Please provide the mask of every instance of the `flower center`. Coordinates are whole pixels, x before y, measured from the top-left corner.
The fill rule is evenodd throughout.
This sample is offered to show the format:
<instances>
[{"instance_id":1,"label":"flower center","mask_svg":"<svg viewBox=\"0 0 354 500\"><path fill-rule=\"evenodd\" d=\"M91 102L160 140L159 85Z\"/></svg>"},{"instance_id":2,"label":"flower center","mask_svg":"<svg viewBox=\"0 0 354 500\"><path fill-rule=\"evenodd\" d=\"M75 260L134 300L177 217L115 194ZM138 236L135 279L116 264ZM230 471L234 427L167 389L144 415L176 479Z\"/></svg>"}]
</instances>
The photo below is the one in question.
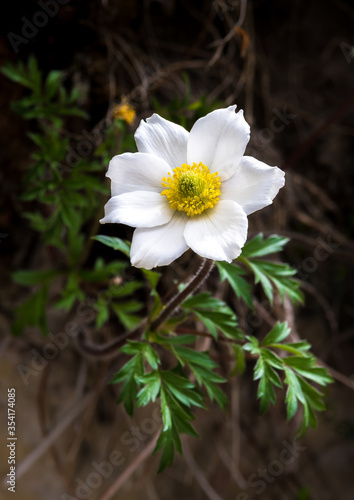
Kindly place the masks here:
<instances>
[{"instance_id":1,"label":"flower center","mask_svg":"<svg viewBox=\"0 0 354 500\"><path fill-rule=\"evenodd\" d=\"M164 177L161 184L165 188L160 195L165 195L173 209L186 212L188 216L192 217L200 214L216 205L219 200L221 182L217 172L211 174L209 168L202 163L197 164L193 162L193 165L184 164L180 167L173 169L173 176L169 171L168 178Z\"/></svg>"}]
</instances>

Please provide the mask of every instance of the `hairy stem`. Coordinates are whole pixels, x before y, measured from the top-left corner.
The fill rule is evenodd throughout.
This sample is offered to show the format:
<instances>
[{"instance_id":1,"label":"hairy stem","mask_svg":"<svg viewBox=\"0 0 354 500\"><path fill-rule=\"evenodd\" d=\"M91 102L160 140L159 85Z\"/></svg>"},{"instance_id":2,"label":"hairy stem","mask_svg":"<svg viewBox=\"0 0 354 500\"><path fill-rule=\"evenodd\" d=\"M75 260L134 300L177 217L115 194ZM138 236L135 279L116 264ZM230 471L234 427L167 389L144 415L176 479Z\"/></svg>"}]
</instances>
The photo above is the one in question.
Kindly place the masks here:
<instances>
[{"instance_id":1,"label":"hairy stem","mask_svg":"<svg viewBox=\"0 0 354 500\"><path fill-rule=\"evenodd\" d=\"M138 338L143 334L147 326L146 318L139 326L132 331L124 333L116 339L103 345L98 345L88 340L83 331L79 332L77 340L77 346L79 350L90 357L103 360L113 359L118 353L120 349L125 343L127 339L133 340ZM182 302L194 291L199 287L209 274L213 267L214 261L209 259L205 259L195 276L183 290L175 295L167 304L160 314L150 325L150 330L154 331L168 319Z\"/></svg>"},{"instance_id":2,"label":"hairy stem","mask_svg":"<svg viewBox=\"0 0 354 500\"><path fill-rule=\"evenodd\" d=\"M173 297L167 304L163 310L157 318L151 323L150 328L151 331L154 331L169 318L180 304L194 291L198 288L207 277L211 271L214 265L214 261L209 259L205 259L200 268L194 277L184 289Z\"/></svg>"}]
</instances>

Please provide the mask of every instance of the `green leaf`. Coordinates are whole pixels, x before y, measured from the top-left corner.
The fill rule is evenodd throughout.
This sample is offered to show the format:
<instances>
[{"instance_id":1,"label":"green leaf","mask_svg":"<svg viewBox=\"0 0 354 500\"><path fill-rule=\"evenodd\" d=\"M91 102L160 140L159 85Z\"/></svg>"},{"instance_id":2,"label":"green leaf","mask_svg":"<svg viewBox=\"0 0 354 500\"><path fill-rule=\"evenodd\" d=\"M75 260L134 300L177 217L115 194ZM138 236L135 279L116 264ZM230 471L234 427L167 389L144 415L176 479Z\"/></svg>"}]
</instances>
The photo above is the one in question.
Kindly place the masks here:
<instances>
[{"instance_id":1,"label":"green leaf","mask_svg":"<svg viewBox=\"0 0 354 500\"><path fill-rule=\"evenodd\" d=\"M32 285L41 284L45 284L49 283L61 273L57 270L46 270L36 271L24 270L20 270L13 273L12 277L15 283L28 286Z\"/></svg>"},{"instance_id":2,"label":"green leaf","mask_svg":"<svg viewBox=\"0 0 354 500\"><path fill-rule=\"evenodd\" d=\"M144 344L143 355L146 360L154 370L157 370L160 363L160 360L157 353L156 352L148 343Z\"/></svg>"},{"instance_id":3,"label":"green leaf","mask_svg":"<svg viewBox=\"0 0 354 500\"><path fill-rule=\"evenodd\" d=\"M94 269L85 269L79 270L78 275L82 280L89 282L99 282L104 281L110 278L115 275L119 276L122 272L127 266L126 262L114 261L107 264L100 257L95 261ZM110 289L109 287L107 294L111 293ZM112 287L113 291L115 288L113 285Z\"/></svg>"},{"instance_id":4,"label":"green leaf","mask_svg":"<svg viewBox=\"0 0 354 500\"><path fill-rule=\"evenodd\" d=\"M240 375L244 372L246 364L245 359L244 349L240 345L232 343L232 348L235 355L235 366L231 373L231 376L237 375L240 374Z\"/></svg>"},{"instance_id":5,"label":"green leaf","mask_svg":"<svg viewBox=\"0 0 354 500\"><path fill-rule=\"evenodd\" d=\"M283 237L276 235L272 235L264 240L262 232L256 236L256 237L249 241L245 244L242 250L242 257L250 258L259 257L272 254L283 250L283 247L288 243L289 239L285 237Z\"/></svg>"},{"instance_id":6,"label":"green leaf","mask_svg":"<svg viewBox=\"0 0 354 500\"><path fill-rule=\"evenodd\" d=\"M45 82L45 96L48 101L50 101L58 91L62 81L63 75L61 71L54 70L49 73Z\"/></svg>"},{"instance_id":7,"label":"green leaf","mask_svg":"<svg viewBox=\"0 0 354 500\"><path fill-rule=\"evenodd\" d=\"M197 390L195 385L188 379L184 376L178 375L172 371L161 372L161 378L165 387L171 392L176 399L189 408L192 405L203 408L205 407L202 396Z\"/></svg>"},{"instance_id":8,"label":"green leaf","mask_svg":"<svg viewBox=\"0 0 354 500\"><path fill-rule=\"evenodd\" d=\"M172 436L172 430L166 430L161 433L157 442L155 449L153 453L155 453L161 449L163 450L162 453L159 466L158 473L162 472L165 468L170 466L173 464L174 456L174 448L175 450L174 440Z\"/></svg>"},{"instance_id":9,"label":"green leaf","mask_svg":"<svg viewBox=\"0 0 354 500\"><path fill-rule=\"evenodd\" d=\"M165 431L172 428L172 420L171 411L168 402L168 394L164 387L161 387L161 410L163 422L164 425L163 430Z\"/></svg>"},{"instance_id":10,"label":"green leaf","mask_svg":"<svg viewBox=\"0 0 354 500\"><path fill-rule=\"evenodd\" d=\"M288 386L285 401L287 405L287 417L289 421L295 414L297 410L298 406L298 400L303 404L305 404L305 398L300 384L297 376L292 370L285 366L285 372L286 376L285 378L285 382Z\"/></svg>"},{"instance_id":11,"label":"green leaf","mask_svg":"<svg viewBox=\"0 0 354 500\"><path fill-rule=\"evenodd\" d=\"M190 335L164 336L160 334L155 333L154 336L154 342L157 342L161 344L170 345L174 346L175 345L179 345L195 343L197 336L195 335Z\"/></svg>"},{"instance_id":12,"label":"green leaf","mask_svg":"<svg viewBox=\"0 0 354 500\"><path fill-rule=\"evenodd\" d=\"M238 298L242 298L246 303L252 310L254 309L253 298L251 292L251 286L240 276L246 273L238 266L234 264L230 264L225 262L216 262L220 275L221 281L227 280L230 284Z\"/></svg>"},{"instance_id":13,"label":"green leaf","mask_svg":"<svg viewBox=\"0 0 354 500\"><path fill-rule=\"evenodd\" d=\"M203 322L206 327L215 338L217 337L217 330L220 330L227 338L239 339L243 338L243 335L237 327L237 320L235 315L231 309L221 300L210 296L210 293L202 293L188 299L182 303L182 308L194 312L199 319Z\"/></svg>"},{"instance_id":14,"label":"green leaf","mask_svg":"<svg viewBox=\"0 0 354 500\"><path fill-rule=\"evenodd\" d=\"M62 308L68 310L73 306L76 300L84 300L85 296L79 285L77 277L75 274L70 274L67 281L66 285L61 292L61 300L57 301L55 307L58 309Z\"/></svg>"},{"instance_id":15,"label":"green leaf","mask_svg":"<svg viewBox=\"0 0 354 500\"><path fill-rule=\"evenodd\" d=\"M155 290L158 282L160 278L161 274L156 272L144 269L141 269L143 273L149 282L152 289Z\"/></svg>"},{"instance_id":16,"label":"green leaf","mask_svg":"<svg viewBox=\"0 0 354 500\"><path fill-rule=\"evenodd\" d=\"M207 379L204 379L204 384L207 390L210 400L212 401L215 399L218 404L221 408L225 410L227 406L228 402L228 398L227 397L221 389L221 388L214 383Z\"/></svg>"},{"instance_id":17,"label":"green leaf","mask_svg":"<svg viewBox=\"0 0 354 500\"><path fill-rule=\"evenodd\" d=\"M255 283L261 283L265 293L270 302L273 303L273 293L272 282L277 289L283 301L286 293L293 303L303 303L303 293L299 290L301 283L296 279L291 277L296 274L296 270L292 268L287 264L275 263L267 261L257 260L249 260L245 258L243 260L253 272L255 276Z\"/></svg>"},{"instance_id":18,"label":"green leaf","mask_svg":"<svg viewBox=\"0 0 354 500\"><path fill-rule=\"evenodd\" d=\"M267 363L263 357L260 357L256 365L254 373L254 380L260 379L258 389L257 396L261 401L261 413L264 413L270 404L275 404L275 395L274 386L278 387L282 386L279 376L271 366Z\"/></svg>"},{"instance_id":19,"label":"green leaf","mask_svg":"<svg viewBox=\"0 0 354 500\"><path fill-rule=\"evenodd\" d=\"M333 383L333 378L330 376L325 368L317 366L315 357L312 356L302 357L293 356L291 357L284 358L284 363L288 366L292 368L300 375L318 384L323 386L329 383Z\"/></svg>"},{"instance_id":20,"label":"green leaf","mask_svg":"<svg viewBox=\"0 0 354 500\"><path fill-rule=\"evenodd\" d=\"M138 383L144 385L144 386L139 392L137 396L137 406L146 406L150 401L154 403L160 391L161 383L160 375L158 371L154 371L136 379Z\"/></svg>"},{"instance_id":21,"label":"green leaf","mask_svg":"<svg viewBox=\"0 0 354 500\"><path fill-rule=\"evenodd\" d=\"M112 293L113 297L125 297L129 295L142 288L143 284L140 282L135 280L131 280L121 285L116 285L110 286L109 291Z\"/></svg>"},{"instance_id":22,"label":"green leaf","mask_svg":"<svg viewBox=\"0 0 354 500\"><path fill-rule=\"evenodd\" d=\"M61 216L64 223L71 230L75 232L79 230L81 224L81 220L80 213L78 212L76 207L72 205L68 199L64 198L61 202L60 212L59 212Z\"/></svg>"},{"instance_id":23,"label":"green leaf","mask_svg":"<svg viewBox=\"0 0 354 500\"><path fill-rule=\"evenodd\" d=\"M132 300L128 302L111 303L112 308L117 315L119 319L127 330L131 330L138 326L141 321L141 317L131 313L139 311L143 308L143 304L137 301Z\"/></svg>"},{"instance_id":24,"label":"green leaf","mask_svg":"<svg viewBox=\"0 0 354 500\"><path fill-rule=\"evenodd\" d=\"M224 383L226 380L212 370L218 366L209 356L209 353L205 352L199 352L187 347L179 346L174 346L173 351L181 365L182 366L187 365L194 375L199 386L204 385L211 400L215 399L222 408L225 408L228 400L224 393L216 384Z\"/></svg>"},{"instance_id":25,"label":"green leaf","mask_svg":"<svg viewBox=\"0 0 354 500\"><path fill-rule=\"evenodd\" d=\"M118 250L125 254L126 256L130 257L130 246L128 242L117 237L112 237L104 235L98 235L91 238L95 240L96 240L114 249L114 250Z\"/></svg>"},{"instance_id":26,"label":"green leaf","mask_svg":"<svg viewBox=\"0 0 354 500\"><path fill-rule=\"evenodd\" d=\"M200 352L190 348L178 345L173 348L173 351L182 365L186 364L191 366L195 365L199 365L205 368L211 370L218 366L209 356L207 352Z\"/></svg>"},{"instance_id":27,"label":"green leaf","mask_svg":"<svg viewBox=\"0 0 354 500\"><path fill-rule=\"evenodd\" d=\"M263 340L261 343L261 346L268 346L272 344L281 342L283 340L289 336L290 332L291 331L286 322L282 323L278 322L276 324Z\"/></svg>"},{"instance_id":28,"label":"green leaf","mask_svg":"<svg viewBox=\"0 0 354 500\"><path fill-rule=\"evenodd\" d=\"M27 76L22 63L20 63L16 66L10 63L7 63L7 64L1 67L0 70L7 78L26 87L31 87L31 83Z\"/></svg>"},{"instance_id":29,"label":"green leaf","mask_svg":"<svg viewBox=\"0 0 354 500\"><path fill-rule=\"evenodd\" d=\"M243 346L243 348L246 351L252 352L251 353L256 355L260 355L261 351L259 344L259 342L257 338L253 336L247 336L247 338L248 342Z\"/></svg>"},{"instance_id":30,"label":"green leaf","mask_svg":"<svg viewBox=\"0 0 354 500\"><path fill-rule=\"evenodd\" d=\"M12 326L12 331L14 335L19 335L26 326L31 326L38 327L46 335L48 332L46 316L47 294L47 290L45 286L36 293L32 295L25 301L21 305L16 308L16 319Z\"/></svg>"},{"instance_id":31,"label":"green leaf","mask_svg":"<svg viewBox=\"0 0 354 500\"><path fill-rule=\"evenodd\" d=\"M100 328L108 321L109 317L109 308L107 305L101 304L103 305L99 308L98 313L96 317L96 323L95 321L96 327L98 330Z\"/></svg>"},{"instance_id":32,"label":"green leaf","mask_svg":"<svg viewBox=\"0 0 354 500\"><path fill-rule=\"evenodd\" d=\"M123 402L125 408L128 414L131 416L133 415L134 405L138 392L138 385L137 380L144 375L143 354L139 352L123 366L121 370L115 375L111 381L111 383L115 383L124 382L119 395L118 403Z\"/></svg>"}]
</instances>

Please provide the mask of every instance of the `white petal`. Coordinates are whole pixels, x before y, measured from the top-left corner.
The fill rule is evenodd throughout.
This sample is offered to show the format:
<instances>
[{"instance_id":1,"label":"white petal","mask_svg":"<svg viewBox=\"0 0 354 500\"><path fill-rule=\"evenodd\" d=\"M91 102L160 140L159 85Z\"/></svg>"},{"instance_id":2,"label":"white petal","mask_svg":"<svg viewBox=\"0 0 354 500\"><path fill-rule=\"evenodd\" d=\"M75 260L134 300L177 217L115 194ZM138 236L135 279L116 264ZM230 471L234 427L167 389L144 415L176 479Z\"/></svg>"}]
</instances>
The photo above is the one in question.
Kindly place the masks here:
<instances>
[{"instance_id":1,"label":"white petal","mask_svg":"<svg viewBox=\"0 0 354 500\"><path fill-rule=\"evenodd\" d=\"M285 183L285 173L277 167L271 167L260 161L252 157L245 156L242 160L239 167L234 176L221 185L221 199L226 200L233 200L241 205L246 214L248 215L271 204L274 198Z\"/></svg>"},{"instance_id":2,"label":"white petal","mask_svg":"<svg viewBox=\"0 0 354 500\"><path fill-rule=\"evenodd\" d=\"M218 172L222 181L226 180L234 174L240 162L243 155L250 136L250 128L243 116L243 111L235 112L236 106L227 107L229 108L216 110L197 120L191 130L188 140L187 152L188 164L197 163L201 162L208 167L212 173Z\"/></svg>"},{"instance_id":3,"label":"white petal","mask_svg":"<svg viewBox=\"0 0 354 500\"><path fill-rule=\"evenodd\" d=\"M105 206L105 217L99 221L102 223L120 223L135 227L151 227L163 225L170 221L175 211L170 206L166 198L158 193L147 191L135 191L122 194L118 196L112 196Z\"/></svg>"},{"instance_id":4,"label":"white petal","mask_svg":"<svg viewBox=\"0 0 354 500\"><path fill-rule=\"evenodd\" d=\"M131 249L131 262L133 266L141 268L150 269L159 266L167 265L182 255L188 248L184 238L183 233L188 217L184 214L176 212L169 223L155 228L147 229L137 229L134 231Z\"/></svg>"},{"instance_id":5,"label":"white petal","mask_svg":"<svg viewBox=\"0 0 354 500\"><path fill-rule=\"evenodd\" d=\"M169 167L161 158L144 153L124 153L113 157L109 164L109 167L106 175L112 180L111 189L113 197L120 194L133 191L154 191L158 193L164 189L161 185L162 178L168 175Z\"/></svg>"},{"instance_id":6,"label":"white petal","mask_svg":"<svg viewBox=\"0 0 354 500\"><path fill-rule=\"evenodd\" d=\"M242 247L244 246L247 236L248 223L246 215L240 206L235 202L228 200L220 200L216 206L200 215L189 219L184 232L185 239L190 248L203 257L219 261L225 261L230 262L240 255Z\"/></svg>"},{"instance_id":7,"label":"white petal","mask_svg":"<svg viewBox=\"0 0 354 500\"><path fill-rule=\"evenodd\" d=\"M189 134L182 126L173 123L161 117L157 114L153 114L147 121L142 120L135 134L135 139L139 152L152 154L163 159L168 163L170 171L186 162L187 156L187 141Z\"/></svg>"}]
</instances>

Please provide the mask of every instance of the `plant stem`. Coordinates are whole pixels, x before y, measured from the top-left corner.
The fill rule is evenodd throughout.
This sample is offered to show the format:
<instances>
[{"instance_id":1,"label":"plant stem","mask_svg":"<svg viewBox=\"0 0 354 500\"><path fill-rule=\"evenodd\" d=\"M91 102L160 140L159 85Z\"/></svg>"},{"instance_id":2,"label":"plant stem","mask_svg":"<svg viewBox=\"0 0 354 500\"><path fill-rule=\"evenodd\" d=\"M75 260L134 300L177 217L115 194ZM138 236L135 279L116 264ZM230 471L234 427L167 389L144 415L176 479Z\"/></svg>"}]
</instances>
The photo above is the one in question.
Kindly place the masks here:
<instances>
[{"instance_id":1,"label":"plant stem","mask_svg":"<svg viewBox=\"0 0 354 500\"><path fill-rule=\"evenodd\" d=\"M113 359L118 354L119 350L129 338L131 340L139 338L147 328L146 318L139 326L132 331L126 332L116 339L103 345L98 345L89 341L86 337L83 331L80 331L77 340L77 346L81 352L91 357L102 360ZM150 330L154 332L165 320L169 318L178 306L194 291L199 287L209 274L213 267L214 261L209 259L205 259L197 273L187 286L180 292L175 295L167 304L160 314L150 325Z\"/></svg>"},{"instance_id":2,"label":"plant stem","mask_svg":"<svg viewBox=\"0 0 354 500\"><path fill-rule=\"evenodd\" d=\"M163 310L157 318L151 323L150 328L151 331L154 331L170 317L178 306L194 291L198 288L207 277L212 269L214 265L214 261L209 259L205 259L200 268L194 277L184 289L180 292L175 295L167 304Z\"/></svg>"}]
</instances>

